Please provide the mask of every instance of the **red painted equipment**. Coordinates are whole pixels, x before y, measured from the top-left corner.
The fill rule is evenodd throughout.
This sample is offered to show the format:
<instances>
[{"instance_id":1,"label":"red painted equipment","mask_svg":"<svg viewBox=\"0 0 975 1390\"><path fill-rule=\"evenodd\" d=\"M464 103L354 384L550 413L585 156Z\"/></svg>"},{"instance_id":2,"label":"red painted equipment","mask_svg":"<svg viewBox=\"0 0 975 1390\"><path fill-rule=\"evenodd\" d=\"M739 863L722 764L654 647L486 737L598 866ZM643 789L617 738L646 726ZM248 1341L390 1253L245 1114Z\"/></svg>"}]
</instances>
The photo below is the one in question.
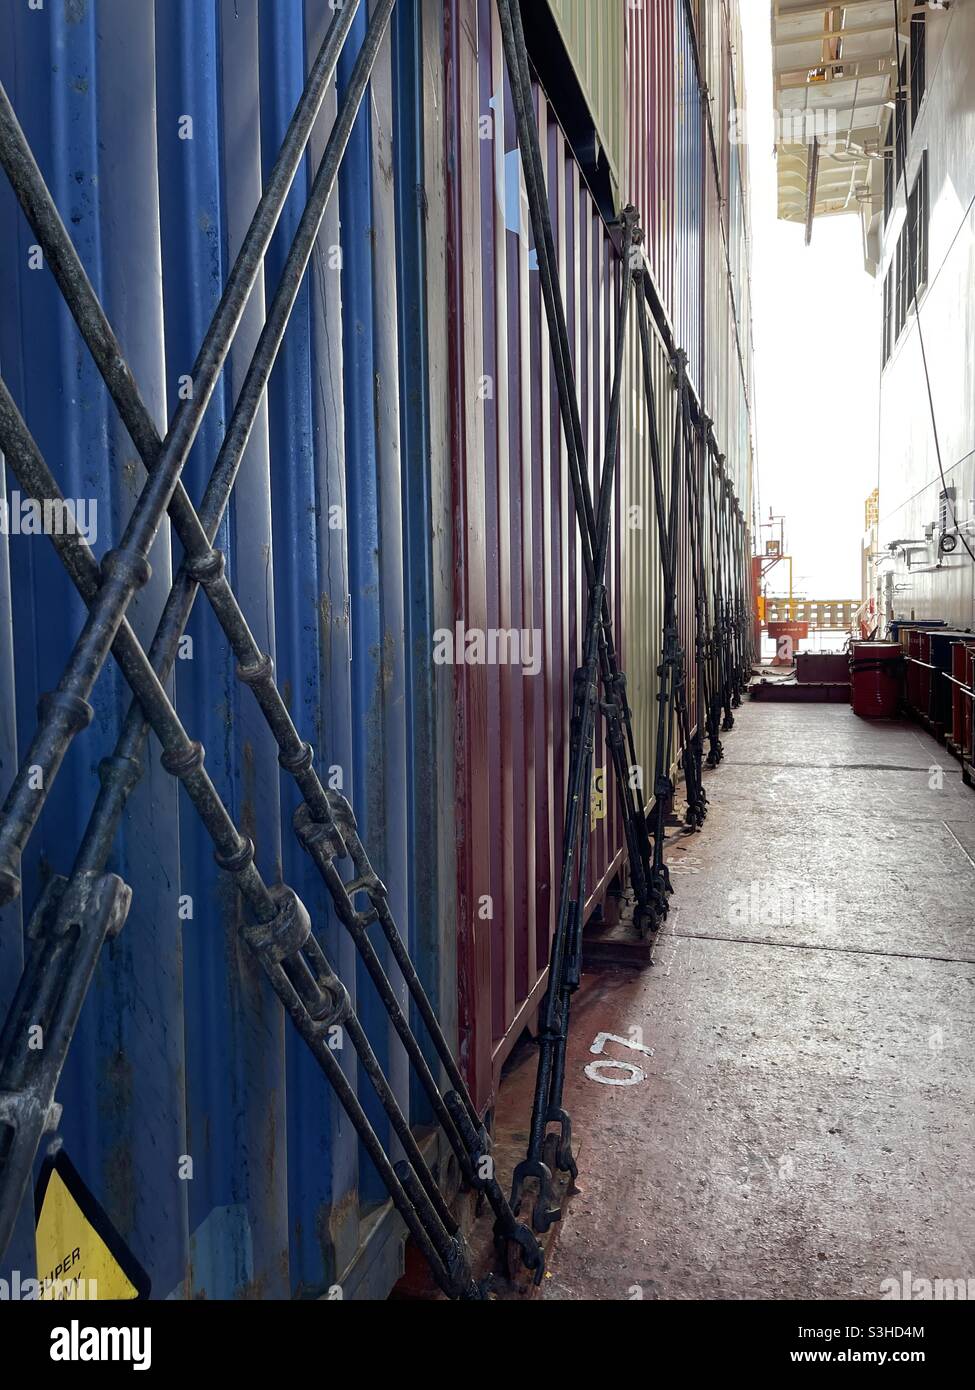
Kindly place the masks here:
<instances>
[{"instance_id":1,"label":"red painted equipment","mask_svg":"<svg viewBox=\"0 0 975 1390\"><path fill-rule=\"evenodd\" d=\"M913 628L906 631L908 659L906 687L907 691L907 704L916 713L921 713L921 683L920 678L921 672L917 662L920 658L920 643L921 633L920 629Z\"/></svg>"},{"instance_id":2,"label":"red painted equipment","mask_svg":"<svg viewBox=\"0 0 975 1390\"><path fill-rule=\"evenodd\" d=\"M797 653L796 660L796 678L800 684L849 684L849 658L844 652L811 653Z\"/></svg>"},{"instance_id":3,"label":"red painted equipment","mask_svg":"<svg viewBox=\"0 0 975 1390\"><path fill-rule=\"evenodd\" d=\"M962 742L963 713L964 699L961 686L954 684L951 693L952 716L951 736L954 742L960 746ZM952 678L965 684L967 679L967 645L960 642L952 644Z\"/></svg>"},{"instance_id":4,"label":"red painted equipment","mask_svg":"<svg viewBox=\"0 0 975 1390\"><path fill-rule=\"evenodd\" d=\"M963 641L952 644L952 675L955 683L952 689L952 738L958 752L969 758L971 757L971 718L972 700L970 694L972 661L975 656L975 642Z\"/></svg>"},{"instance_id":5,"label":"red painted equipment","mask_svg":"<svg viewBox=\"0 0 975 1390\"><path fill-rule=\"evenodd\" d=\"M758 702L781 703L829 703L848 704L850 700L850 681L806 683L790 680L762 679L751 683L748 693L751 699Z\"/></svg>"},{"instance_id":6,"label":"red painted equipment","mask_svg":"<svg viewBox=\"0 0 975 1390\"><path fill-rule=\"evenodd\" d=\"M808 638L809 625L807 622L793 621L769 621L768 626L769 636L774 639L782 637L790 637L797 641Z\"/></svg>"},{"instance_id":7,"label":"red painted equipment","mask_svg":"<svg viewBox=\"0 0 975 1390\"><path fill-rule=\"evenodd\" d=\"M860 641L853 644L851 666L852 704L854 713L863 718L895 718L900 696L903 665L903 653L899 643L882 641Z\"/></svg>"}]
</instances>

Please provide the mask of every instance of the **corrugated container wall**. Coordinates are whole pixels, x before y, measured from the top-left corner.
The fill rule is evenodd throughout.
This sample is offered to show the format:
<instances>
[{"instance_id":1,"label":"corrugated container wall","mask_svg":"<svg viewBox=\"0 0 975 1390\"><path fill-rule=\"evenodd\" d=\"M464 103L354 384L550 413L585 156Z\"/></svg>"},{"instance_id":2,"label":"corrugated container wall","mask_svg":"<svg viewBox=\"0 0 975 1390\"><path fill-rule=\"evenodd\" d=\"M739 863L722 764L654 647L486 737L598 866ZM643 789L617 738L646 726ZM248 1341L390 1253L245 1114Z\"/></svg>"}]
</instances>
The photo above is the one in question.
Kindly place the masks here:
<instances>
[{"instance_id":1,"label":"corrugated container wall","mask_svg":"<svg viewBox=\"0 0 975 1390\"><path fill-rule=\"evenodd\" d=\"M658 700L658 669L661 659L663 620L663 588L651 467L650 425L645 405L643 367L638 328L631 322L628 332L626 359L626 400L631 403L623 438L623 480L625 513L629 526L624 545L623 627L626 638L625 665L638 761L644 771L644 787L648 805L652 799ZM656 402L658 447L664 464L665 498L669 501L670 461L677 393L669 352L658 330L651 324L652 373ZM686 619L691 607L682 574L679 594L681 616ZM682 623L682 636L686 642L686 623Z\"/></svg>"},{"instance_id":2,"label":"corrugated container wall","mask_svg":"<svg viewBox=\"0 0 975 1390\"><path fill-rule=\"evenodd\" d=\"M217 544L259 644L270 653L299 732L314 744L323 781L340 779L423 978L484 1110L493 1104L502 1064L541 1002L558 897L573 674L581 659L585 587L555 383L494 0L399 0ZM134 889L126 930L104 952L60 1088L66 1149L162 1296L311 1296L341 1280L346 1297L387 1294L401 1265L401 1233L346 1118L237 937L240 907L155 749L127 811L113 867ZM0 74L158 424L164 427L216 303L333 6L332 0L81 0L13 13ZM734 5L680 0L604 1L549 0L624 202L638 205L660 309L651 338L660 448L668 473L676 402L671 349L686 349L695 390L714 425L746 518L750 515L747 244L735 146L721 135L717 186L696 67L693 16L714 100L714 125L727 131L738 57ZM402 1105L445 1167L401 1050L290 824L297 797L208 608L199 604L172 685L179 710L234 815L255 841L263 875L295 887L356 1005ZM47 271L28 270L31 235L5 183L0 191L0 369L68 495L98 498L98 554L116 541L142 482L136 456ZM620 281L618 252L574 151L548 95L536 87L535 99L593 492L600 474ZM662 587L637 336L630 325L608 582L648 801L651 797ZM37 695L53 687L84 617L52 552L27 537L0 537L0 780L5 791L32 731ZM23 907L0 914L0 1009L11 995L23 955L23 920L47 874L68 869L127 702L120 679L108 668L96 687L94 723L72 748L25 859ZM199 501L336 109L331 92L184 478ZM624 868L621 827L611 778L591 830L590 909ZM178 561L163 527L132 621L147 641ZM519 661L465 662L466 632L526 634ZM679 613L694 706L693 590L686 530L681 545ZM363 3L337 74L342 93L368 15ZM30 1204L7 1262L31 1267ZM382 1136L387 1124L362 1082L362 1100ZM455 642L453 664L436 659L445 634ZM611 765L600 725L594 764ZM178 1159L193 1156L193 1181L181 1180Z\"/></svg>"},{"instance_id":3,"label":"corrugated container wall","mask_svg":"<svg viewBox=\"0 0 975 1390\"><path fill-rule=\"evenodd\" d=\"M627 198L640 211L649 266L662 303L668 307L674 304L676 245L675 226L676 180L675 144L677 123L675 91L675 9L672 3L627 7L627 98L629 126L627 149Z\"/></svg>"},{"instance_id":4,"label":"corrugated container wall","mask_svg":"<svg viewBox=\"0 0 975 1390\"><path fill-rule=\"evenodd\" d=\"M702 269L704 222L706 135L701 95L696 70L690 21L685 5L677 0L674 18L675 44L676 205L675 212L675 257L676 265L672 304L668 305L677 344L687 353L689 374L695 383L702 383L705 284Z\"/></svg>"},{"instance_id":5,"label":"corrugated container wall","mask_svg":"<svg viewBox=\"0 0 975 1390\"><path fill-rule=\"evenodd\" d=\"M487 1104L503 1061L541 999L557 902L573 672L581 662L584 582L549 347L497 15L493 0L452 0L448 5L449 166L451 187L449 310L454 325L457 611L468 629L523 629L540 635L538 672L508 665L466 666L458 671L458 776L460 1011L477 1098ZM597 491L619 289L617 253L548 105L536 88L536 100L593 492ZM608 794L605 817L593 823L590 880L596 902L618 862L622 841L616 801ZM608 574L613 593L620 593L620 492L616 493ZM609 764L602 728L594 754L597 769Z\"/></svg>"},{"instance_id":6,"label":"corrugated container wall","mask_svg":"<svg viewBox=\"0 0 975 1390\"><path fill-rule=\"evenodd\" d=\"M747 256L747 214L744 197L744 119L738 101L742 80L740 65L741 38L736 10L723 3L705 8L702 44L716 145L717 183L713 163L709 161L707 231L707 338L709 355L703 394L715 421L715 431L727 455L727 465L736 492L749 517L749 438L748 403L751 398L749 337L751 329L750 290Z\"/></svg>"},{"instance_id":7,"label":"corrugated container wall","mask_svg":"<svg viewBox=\"0 0 975 1390\"><path fill-rule=\"evenodd\" d=\"M417 963L449 1029L454 1013L453 885L439 882L442 765L432 754L439 691L429 671L433 629L448 622L450 561L430 509L448 505L442 449L431 439L417 313L426 296L422 206L424 72L439 72L442 28L421 36L416 7L400 4L381 54L218 541L257 641L270 652L298 730L314 744L322 780L342 781L398 921L410 925ZM213 861L211 844L152 747L111 863L135 891L123 934L103 952L59 1089L65 1150L151 1277L153 1296L270 1297L315 1293L342 1279L348 1293L389 1290L401 1253L378 1218L386 1195L332 1094L237 935L240 903ZM188 372L333 9L328 0L258 5L255 0L102 0L9 9L0 75L158 425L163 428ZM0 367L67 496L96 499L99 555L116 542L142 481L136 455L47 270L28 268L32 236L3 179ZM411 1103L403 1055L331 912L322 882L290 832L296 788L278 772L277 751L206 605L199 603L172 683L178 708L229 808L256 843L262 873L295 887L350 990L404 1109ZM46 540L0 538L1 781L7 787L32 730L38 694L54 687L84 614ZM97 789L96 765L114 747L127 694L110 662L94 693L95 721L73 746L25 857L23 902L0 915L3 1007L20 973L23 921L48 874L68 871ZM232 353L183 477L199 501L336 108L329 95ZM154 575L131 610L138 635L148 643L175 568L165 526L151 556ZM344 89L367 20L361 7L339 66L338 89ZM34 1263L27 1214L7 1260L24 1271ZM371 1094L362 1096L381 1135L387 1128ZM180 1174L181 1155L192 1157L192 1181ZM411 132L393 145L396 122Z\"/></svg>"},{"instance_id":8,"label":"corrugated container wall","mask_svg":"<svg viewBox=\"0 0 975 1390\"><path fill-rule=\"evenodd\" d=\"M600 4L596 12L590 0L547 0L592 117L603 155L609 166L612 187L616 196L625 180L625 158L627 127L625 100L626 84L624 68L626 13L622 4Z\"/></svg>"},{"instance_id":9,"label":"corrugated container wall","mask_svg":"<svg viewBox=\"0 0 975 1390\"><path fill-rule=\"evenodd\" d=\"M583 594L559 416L495 8L491 0L460 0L448 6L452 271L449 282L455 341L455 439L458 608L469 628L538 628L544 654L541 675L529 678L508 667L465 667L458 675L458 709L459 899L462 1032L477 1096L486 1103L501 1064L539 1001L555 907L572 673L579 660ZM648 6L617 6L611 14L625 19L630 194L644 215L651 269L672 321L675 341L688 351L691 375L699 389L712 344L705 341L705 297L715 298L713 411L721 429L729 422L729 344L734 340L724 243L714 228L714 251L704 260L704 191L715 189L688 10L674 0L657 0ZM660 569L649 475L648 436L635 331L627 349L626 410L610 574L620 638L647 798L651 798L657 674L662 639ZM616 299L617 254L549 104L535 93L593 488L601 450ZM686 530L681 535L678 603L692 725L697 719L691 565ZM593 904L597 903L621 860L620 830L611 793L593 842ZM661 455L670 464L675 398L667 350L659 331L653 336ZM749 453L723 434L734 480L747 475ZM612 47L613 23L601 27L593 51ZM728 121L724 122L723 189L728 179ZM639 515L640 529L619 528L623 516ZM576 61L581 40L576 32L568 53ZM597 767L609 761L600 741ZM618 584L621 552L626 579Z\"/></svg>"},{"instance_id":10,"label":"corrugated container wall","mask_svg":"<svg viewBox=\"0 0 975 1390\"><path fill-rule=\"evenodd\" d=\"M705 412L714 420L716 436L745 518L751 522L751 438L750 417L752 358L744 126L739 100L743 87L738 0L647 0L627 7L628 180L624 196L638 208L645 228L649 269L674 346L686 350L692 382ZM706 120L695 56L695 35L709 97L710 127Z\"/></svg>"},{"instance_id":11,"label":"corrugated container wall","mask_svg":"<svg viewBox=\"0 0 975 1390\"><path fill-rule=\"evenodd\" d=\"M732 486L749 526L751 522L751 340L744 154L736 93L741 90L740 35L736 3L697 3L693 0L648 0L627 7L627 102L629 129L625 199L637 206L644 227L647 264L659 311L653 343L661 452L669 475L675 396L670 349L684 348L694 393L711 419ZM649 481L649 455L643 415L641 365L633 343L628 350L628 396L633 403L625 455L626 497L651 519L644 549L630 542L625 548L625 631L631 699L640 755L652 765L652 741L656 710L656 667L660 657L661 593ZM678 610L687 663L692 722L696 719L692 578L684 543L678 581ZM710 98L711 128L706 121L695 57L695 34Z\"/></svg>"}]
</instances>

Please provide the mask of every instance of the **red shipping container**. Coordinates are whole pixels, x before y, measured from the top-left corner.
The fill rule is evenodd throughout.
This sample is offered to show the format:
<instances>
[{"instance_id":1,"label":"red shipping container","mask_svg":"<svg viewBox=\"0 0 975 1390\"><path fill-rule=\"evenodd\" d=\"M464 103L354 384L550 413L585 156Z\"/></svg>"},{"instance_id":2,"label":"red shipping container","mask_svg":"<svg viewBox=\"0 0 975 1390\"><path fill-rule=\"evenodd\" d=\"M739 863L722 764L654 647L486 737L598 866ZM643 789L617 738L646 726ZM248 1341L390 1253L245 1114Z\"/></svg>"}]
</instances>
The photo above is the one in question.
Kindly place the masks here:
<instances>
[{"instance_id":1,"label":"red shipping container","mask_svg":"<svg viewBox=\"0 0 975 1390\"><path fill-rule=\"evenodd\" d=\"M540 660L536 675L508 663L455 666L456 834L460 1040L477 1102L489 1105L502 1066L520 1032L531 1024L545 987L560 873L573 672L581 662L585 595L578 535L511 100L494 0L446 0L447 313L450 337L455 615L465 630L538 633ZM627 197L641 213L653 275L681 347L701 361L704 271L724 274L714 313L728 314L727 271L719 235L704 258L703 189L712 186L691 38L683 5L628 6L626 63L630 128ZM619 254L546 97L535 88L536 109L592 491L598 493L619 295ZM614 495L607 578L621 667L627 674L648 801L652 792L652 736L659 659L659 557L653 522L639 532L624 525L624 506L648 490L639 373L625 384L620 477ZM588 913L597 905L624 864L623 836L603 728L599 723L594 768L608 770L591 836ZM685 507L680 508L678 604L691 728L698 719L693 578ZM737 426L727 441L728 471L748 515L747 451ZM666 364L657 386L664 435L672 430L673 387ZM716 417L724 408L704 403Z\"/></svg>"},{"instance_id":2,"label":"red shipping container","mask_svg":"<svg viewBox=\"0 0 975 1390\"><path fill-rule=\"evenodd\" d=\"M467 663L455 666L460 1041L478 1105L489 1105L504 1059L536 1011L544 990L560 868L573 670L581 663L585 596L576 522L563 446L557 399L496 9L491 0L449 0L447 14L448 311L452 343L455 594L457 620L469 631L531 633L533 663ZM561 131L536 88L537 107L593 494L597 494L619 293L618 255ZM590 909L599 901L622 862L622 831L610 775L590 845ZM615 617L615 640L625 667L621 628L620 488L616 489L607 576ZM593 761L598 770L611 765L600 726ZM482 117L489 121L491 138L482 138Z\"/></svg>"}]
</instances>

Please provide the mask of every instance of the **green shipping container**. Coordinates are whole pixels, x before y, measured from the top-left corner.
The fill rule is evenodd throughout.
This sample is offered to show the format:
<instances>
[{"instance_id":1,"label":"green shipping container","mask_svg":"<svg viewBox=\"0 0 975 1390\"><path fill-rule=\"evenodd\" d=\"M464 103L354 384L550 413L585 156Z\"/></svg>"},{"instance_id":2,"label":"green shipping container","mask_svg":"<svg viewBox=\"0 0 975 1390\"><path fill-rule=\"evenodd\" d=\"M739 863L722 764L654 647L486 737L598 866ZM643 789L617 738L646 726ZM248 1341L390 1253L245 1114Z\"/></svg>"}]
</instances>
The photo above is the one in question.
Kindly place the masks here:
<instances>
[{"instance_id":1,"label":"green shipping container","mask_svg":"<svg viewBox=\"0 0 975 1390\"><path fill-rule=\"evenodd\" d=\"M597 24L590 0L549 0L549 5L589 108L602 150L608 163L615 204L619 207L619 193L625 161L626 125L624 103L625 84L624 74L626 7L611 0L599 0Z\"/></svg>"}]
</instances>

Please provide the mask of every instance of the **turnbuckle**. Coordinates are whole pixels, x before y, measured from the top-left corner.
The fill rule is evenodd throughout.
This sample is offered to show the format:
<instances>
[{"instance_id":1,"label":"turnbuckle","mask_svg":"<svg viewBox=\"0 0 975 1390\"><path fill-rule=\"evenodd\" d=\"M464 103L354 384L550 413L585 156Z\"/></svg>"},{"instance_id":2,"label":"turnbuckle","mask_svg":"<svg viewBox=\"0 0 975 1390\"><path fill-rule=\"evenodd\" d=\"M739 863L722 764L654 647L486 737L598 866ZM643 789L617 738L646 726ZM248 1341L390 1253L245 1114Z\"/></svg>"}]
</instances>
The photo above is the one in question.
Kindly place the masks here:
<instances>
[{"instance_id":1,"label":"turnbuckle","mask_svg":"<svg viewBox=\"0 0 975 1390\"><path fill-rule=\"evenodd\" d=\"M355 834L355 820L348 802L339 797L329 800L330 817L324 822L316 820L308 803L303 803L295 811L293 822L299 840L321 872L341 922L349 932L459 1163L465 1180L473 1189L486 1195L496 1216L496 1232L503 1228L506 1238L520 1244L526 1267L535 1272L542 1253L527 1230L518 1231L503 1192L493 1172L493 1158L486 1172L482 1161L490 1156L490 1145L482 1126L480 1135L472 1120L473 1106L456 1089L443 1096L365 929L376 920L389 927L385 885L372 870ZM405 968L407 987L427 1021L428 1031L455 1085L464 1086L441 1032L426 1002L418 979ZM350 854L356 866L357 878L344 882L333 860ZM357 911L352 898L361 891L370 897L369 911ZM400 968L410 966L397 935L392 939L400 945ZM331 988L334 979L319 974L319 983Z\"/></svg>"},{"instance_id":2,"label":"turnbuckle","mask_svg":"<svg viewBox=\"0 0 975 1390\"><path fill-rule=\"evenodd\" d=\"M571 1119L567 1111L560 1107L555 1107L549 1111L546 1117L546 1124L559 1124L559 1133L547 1133L542 1155L549 1160L547 1164L552 1171L557 1169L568 1174L573 1184L578 1176L578 1169L572 1150L572 1132Z\"/></svg>"},{"instance_id":3,"label":"turnbuckle","mask_svg":"<svg viewBox=\"0 0 975 1390\"><path fill-rule=\"evenodd\" d=\"M469 1248L462 1235L458 1232L451 1236L441 1234L433 1239L446 1277L440 1286L449 1299L461 1301L483 1301L486 1296L486 1283L477 1283L473 1278ZM409 1200L417 1210L422 1209L426 1195L412 1165L401 1160L393 1165L393 1170Z\"/></svg>"},{"instance_id":4,"label":"turnbuckle","mask_svg":"<svg viewBox=\"0 0 975 1390\"><path fill-rule=\"evenodd\" d=\"M716 768L723 759L723 746L717 732L718 726L718 717L713 715L709 725L709 749L706 760L709 767Z\"/></svg>"},{"instance_id":5,"label":"turnbuckle","mask_svg":"<svg viewBox=\"0 0 975 1390\"><path fill-rule=\"evenodd\" d=\"M532 1209L532 1229L543 1235L561 1218L562 1212L554 1191L552 1170L542 1160L529 1157L520 1162L515 1168L512 1177L512 1186L510 1204L516 1217L520 1214L526 1182L533 1180L538 1183L538 1193Z\"/></svg>"},{"instance_id":6,"label":"turnbuckle","mask_svg":"<svg viewBox=\"0 0 975 1390\"><path fill-rule=\"evenodd\" d=\"M0 1251L4 1250L10 1238L43 1134L58 1127L61 1107L53 1100L80 1011L104 941L116 936L124 924L131 904L131 889L118 876L85 871L68 879L56 875L47 883L29 921L27 959L0 1038ZM34 1046L34 1038L42 1039L42 1046Z\"/></svg>"},{"instance_id":7,"label":"turnbuckle","mask_svg":"<svg viewBox=\"0 0 975 1390\"><path fill-rule=\"evenodd\" d=\"M445 1103L463 1140L470 1158L472 1171L471 1184L475 1191L490 1195L491 1185L497 1183L490 1136L483 1124L475 1130L462 1099L456 1092L451 1091L444 1096ZM505 1202L497 1213L494 1228L495 1245L499 1253L510 1244L516 1247L521 1264L532 1274L535 1286L541 1283L545 1269L544 1253L533 1232L516 1218L517 1209Z\"/></svg>"},{"instance_id":8,"label":"turnbuckle","mask_svg":"<svg viewBox=\"0 0 975 1390\"><path fill-rule=\"evenodd\" d=\"M551 1107L546 1114L545 1125L558 1124L559 1130L545 1133L540 1158L530 1155L517 1165L513 1173L511 1205L516 1216L520 1213L526 1183L534 1179L539 1188L532 1208L531 1224L535 1233L544 1234L562 1218L562 1205L555 1189L554 1174L558 1171L566 1173L574 1185L578 1175L578 1168L572 1152L572 1132L570 1116L562 1107Z\"/></svg>"},{"instance_id":9,"label":"turnbuckle","mask_svg":"<svg viewBox=\"0 0 975 1390\"><path fill-rule=\"evenodd\" d=\"M688 804L684 822L691 828L695 830L702 828L708 813L708 799L700 778L700 766L697 755L695 755L694 787L689 789Z\"/></svg>"}]
</instances>

